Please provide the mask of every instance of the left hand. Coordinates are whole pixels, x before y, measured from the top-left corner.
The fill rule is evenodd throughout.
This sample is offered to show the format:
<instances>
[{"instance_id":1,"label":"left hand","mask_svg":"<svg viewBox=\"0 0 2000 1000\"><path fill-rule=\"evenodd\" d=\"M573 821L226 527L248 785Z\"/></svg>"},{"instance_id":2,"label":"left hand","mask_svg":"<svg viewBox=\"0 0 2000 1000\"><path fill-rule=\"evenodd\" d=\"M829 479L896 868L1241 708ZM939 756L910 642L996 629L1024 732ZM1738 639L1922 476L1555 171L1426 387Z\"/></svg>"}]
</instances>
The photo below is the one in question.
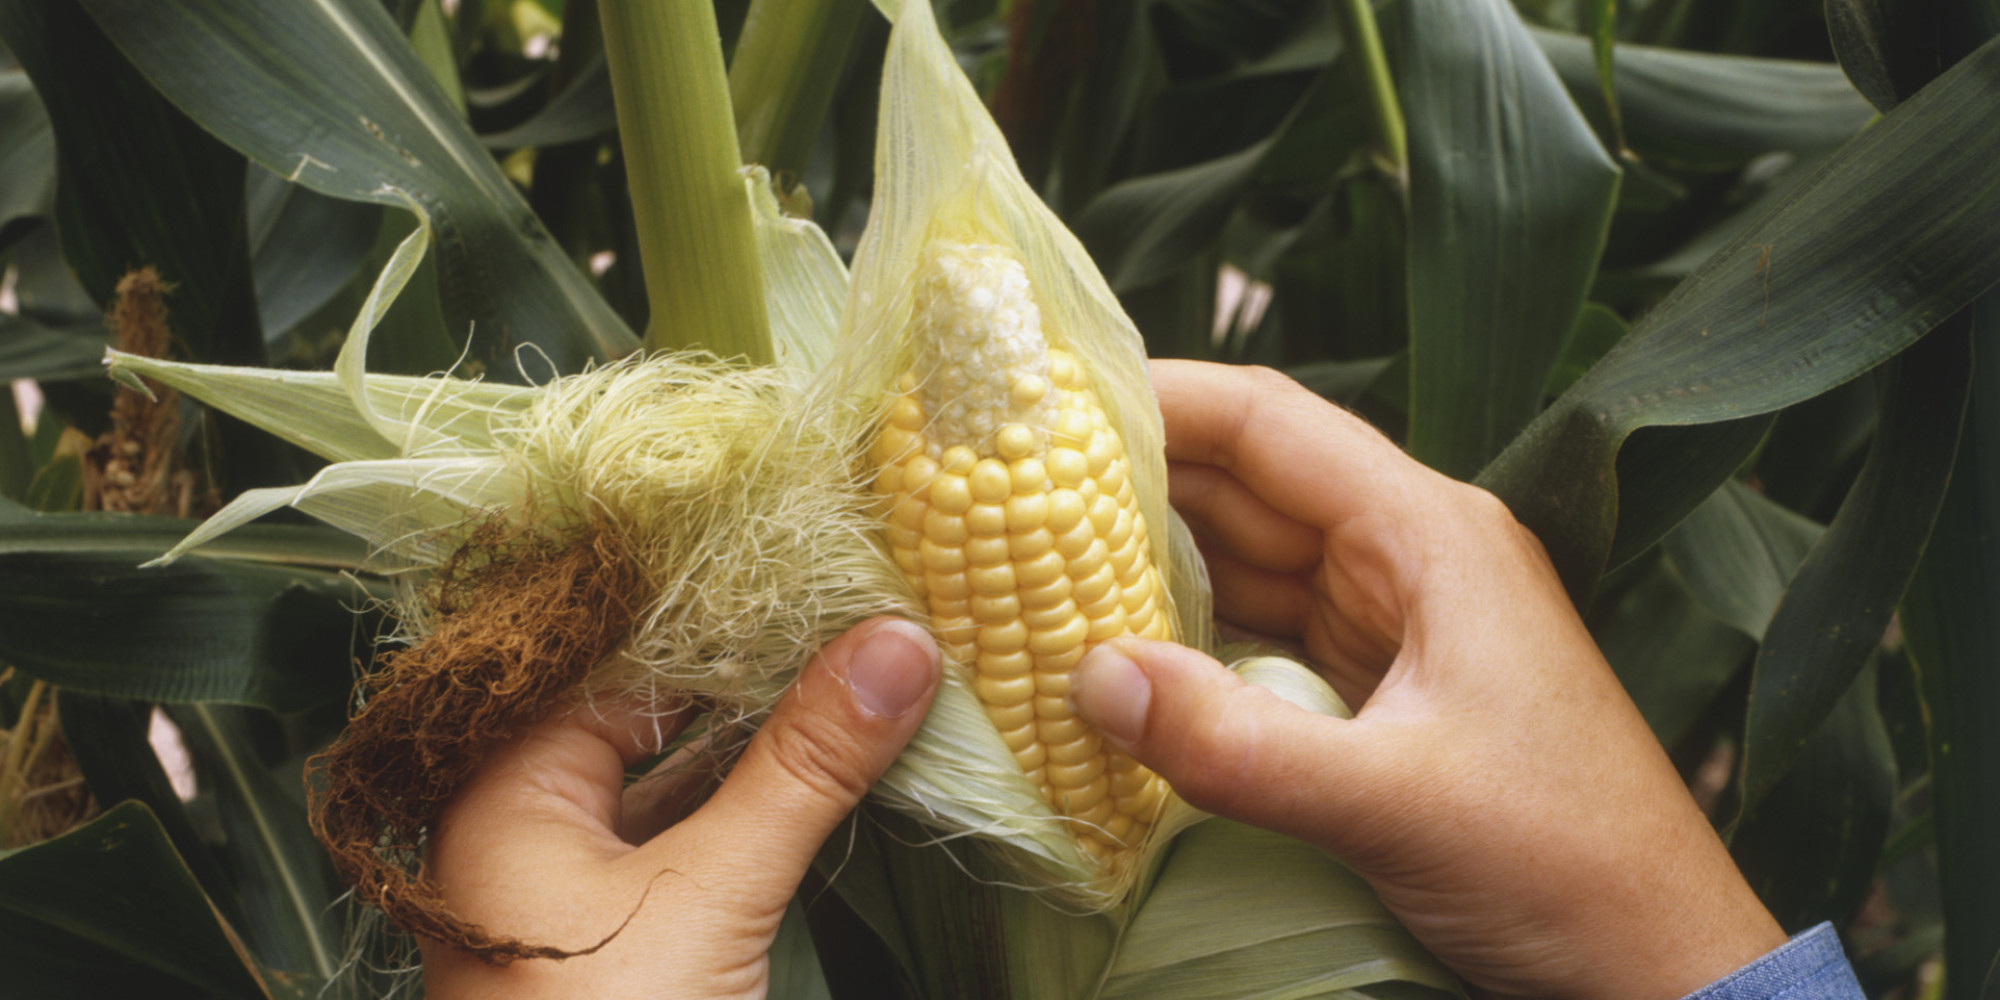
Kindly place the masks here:
<instances>
[{"instance_id":1,"label":"left hand","mask_svg":"<svg viewBox=\"0 0 2000 1000\"><path fill-rule=\"evenodd\" d=\"M588 705L548 720L495 754L443 813L431 840L428 871L454 912L499 934L567 949L585 950L625 926L597 952L564 960L521 960L495 967L439 942L422 940L426 991L435 1000L468 997L763 997L768 981L768 952L789 902L818 849L914 735L936 690L939 650L927 632L907 622L878 618L852 628L812 659L709 801L681 819L700 782L695 776L623 787L624 769L670 740L688 723L687 712L656 719L632 705L617 711Z\"/></svg>"}]
</instances>

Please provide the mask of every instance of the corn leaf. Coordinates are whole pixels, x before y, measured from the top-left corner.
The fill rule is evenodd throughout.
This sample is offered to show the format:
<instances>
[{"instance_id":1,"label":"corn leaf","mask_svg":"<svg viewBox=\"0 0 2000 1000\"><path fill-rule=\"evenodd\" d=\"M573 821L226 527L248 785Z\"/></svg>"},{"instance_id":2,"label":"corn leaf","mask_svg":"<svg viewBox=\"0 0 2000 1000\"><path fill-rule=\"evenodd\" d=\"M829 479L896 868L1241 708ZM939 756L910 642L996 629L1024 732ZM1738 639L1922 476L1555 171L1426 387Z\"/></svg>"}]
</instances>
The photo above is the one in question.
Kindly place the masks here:
<instances>
[{"instance_id":1,"label":"corn leaf","mask_svg":"<svg viewBox=\"0 0 2000 1000\"><path fill-rule=\"evenodd\" d=\"M1921 680L1935 802L1939 873L1947 929L1944 943L1951 1000L1974 1000L1990 990L1988 976L2000 954L2000 912L1992 904L2000 895L2000 853L1991 848L2000 836L2000 797L1991 793L2000 781L2000 730L1992 725L1990 705L2000 704L2000 672L1991 668L2000 658L2000 618L1992 613L1992 595L2000 592L2000 394L2000 295L1989 293L1975 305L1973 395L1966 417L1955 470L1935 527L1938 541L1927 549L1903 605L1901 618Z\"/></svg>"},{"instance_id":2,"label":"corn leaf","mask_svg":"<svg viewBox=\"0 0 2000 1000\"><path fill-rule=\"evenodd\" d=\"M245 926L241 899L232 876L222 867L208 843L202 838L149 741L153 703L95 695L73 689L61 691L58 702L63 736L94 798L102 804L133 800L147 807L223 919L237 927Z\"/></svg>"},{"instance_id":3,"label":"corn leaf","mask_svg":"<svg viewBox=\"0 0 2000 1000\"><path fill-rule=\"evenodd\" d=\"M129 270L150 263L176 288L168 317L175 334L195 358L222 363L256 363L265 358L249 270L243 196L246 162L153 91L89 18L72 4L33 0L10 0L0 6L0 34L33 80L55 134L62 180L57 191L56 219L65 259L96 303L109 305L119 279ZM160 169L134 173L127 168L134 162L158 162ZM61 72L70 65L93 65L98 71L86 75Z\"/></svg>"},{"instance_id":4,"label":"corn leaf","mask_svg":"<svg viewBox=\"0 0 2000 1000\"><path fill-rule=\"evenodd\" d=\"M219 918L149 811L142 805L127 802L63 837L21 850L0 853L0 959L9 970L8 988L23 995L114 996L141 990L150 997L261 1000L269 995L230 929Z\"/></svg>"},{"instance_id":5,"label":"corn leaf","mask_svg":"<svg viewBox=\"0 0 2000 1000\"><path fill-rule=\"evenodd\" d=\"M2000 100L2000 44L1989 43L1837 152L1765 218L1715 254L1482 472L1479 481L1500 495L1543 540L1576 601L1586 604L1606 566L1644 550L1714 489L1762 437L1766 414L1829 389L1892 356L1995 281L2000 264L2000 139L1977 110ZM1682 427L1633 437L1641 427Z\"/></svg>"},{"instance_id":6,"label":"corn leaf","mask_svg":"<svg viewBox=\"0 0 2000 1000\"><path fill-rule=\"evenodd\" d=\"M1731 479L1692 512L1661 543L1668 566L1708 612L1754 640L1761 640L1797 568L1823 532L1822 526L1776 504L1739 482Z\"/></svg>"},{"instance_id":7,"label":"corn leaf","mask_svg":"<svg viewBox=\"0 0 2000 1000\"><path fill-rule=\"evenodd\" d=\"M380 4L361 0L211 0L163 5L139 0L90 0L82 5L153 85L216 136L281 176L333 197L402 207L414 199L445 234L438 263L444 310L454 336L473 327L473 356L499 377L521 378L515 350L529 344L560 373L630 352L637 340L545 230L431 77Z\"/></svg>"},{"instance_id":8,"label":"corn leaf","mask_svg":"<svg viewBox=\"0 0 2000 1000\"><path fill-rule=\"evenodd\" d=\"M48 117L26 73L17 68L0 71L0 248L13 241L6 235L22 231L15 221L50 215L53 210L56 177L54 140Z\"/></svg>"},{"instance_id":9,"label":"corn leaf","mask_svg":"<svg viewBox=\"0 0 2000 1000\"><path fill-rule=\"evenodd\" d=\"M107 343L105 326L101 320L93 319L71 324L51 325L21 316L0 314L0 377L9 380L27 378L55 381L98 378L102 372L102 359Z\"/></svg>"},{"instance_id":10,"label":"corn leaf","mask_svg":"<svg viewBox=\"0 0 2000 1000\"><path fill-rule=\"evenodd\" d=\"M213 793L225 848L216 855L230 870L246 918L242 932L250 951L264 968L280 971L278 976L301 990L323 985L335 977L343 961L343 943L334 902L344 891L305 820L301 790L287 790L258 753L250 732L251 710L233 706L195 703L168 707L168 713L181 733L200 782Z\"/></svg>"},{"instance_id":11,"label":"corn leaf","mask_svg":"<svg viewBox=\"0 0 2000 1000\"><path fill-rule=\"evenodd\" d=\"M1974 317L1968 309L1880 370L1881 415L1874 443L1858 479L1827 530L1804 559L1766 631L1754 673L1742 758L1743 808L1753 807L1788 767L1882 643L1885 630L1925 547L1952 469L1972 368L1970 329Z\"/></svg>"},{"instance_id":12,"label":"corn leaf","mask_svg":"<svg viewBox=\"0 0 2000 1000\"><path fill-rule=\"evenodd\" d=\"M1541 410L1544 386L1576 319L1602 250L1620 174L1510 6L1497 0L1468 4L1434 0L1408 0L1400 5L1400 89L1409 145L1410 453L1451 476L1470 477ZM1496 102L1494 93L1519 94L1519 101Z\"/></svg>"},{"instance_id":13,"label":"corn leaf","mask_svg":"<svg viewBox=\"0 0 2000 1000\"><path fill-rule=\"evenodd\" d=\"M357 625L352 609L389 596L384 584L352 574L363 567L365 553L349 540L316 528L253 527L164 571L136 569L137 564L164 551L193 526L184 520L116 514L40 515L0 508L0 657L32 675L73 690L161 701L222 701L291 711L336 702L349 691L354 645L374 635L367 618Z\"/></svg>"},{"instance_id":14,"label":"corn leaf","mask_svg":"<svg viewBox=\"0 0 2000 1000\"><path fill-rule=\"evenodd\" d=\"M360 272L380 226L382 213L378 206L333 199L285 180L260 167L250 172L247 196L250 247L259 313L267 340L281 337L325 305L350 284Z\"/></svg>"},{"instance_id":15,"label":"corn leaf","mask_svg":"<svg viewBox=\"0 0 2000 1000\"><path fill-rule=\"evenodd\" d=\"M1846 141L1867 124L1875 112L1836 67L1823 63L1747 57L1620 44L1614 76L1625 137L1632 150L1649 162L1689 169L1718 170L1738 166L1768 151L1829 149ZM1577 103L1592 118L1602 120L1602 102L1586 98L1602 91L1600 68L1591 39L1542 29L1529 30Z\"/></svg>"},{"instance_id":16,"label":"corn leaf","mask_svg":"<svg viewBox=\"0 0 2000 1000\"><path fill-rule=\"evenodd\" d=\"M1830 710L1819 713L1812 730L1787 761L1791 768L1768 784L1760 799L1736 826L1730 845L1733 856L1764 904L1787 931L1796 933L1828 919L1844 926L1875 881L1897 789L1896 761L1876 700L1876 672L1871 665L1857 672Z\"/></svg>"},{"instance_id":17,"label":"corn leaf","mask_svg":"<svg viewBox=\"0 0 2000 1000\"><path fill-rule=\"evenodd\" d=\"M1704 609L1663 563L1654 563L1636 582L1604 597L1591 620L1592 634L1620 681L1664 747L1676 747L1746 660L1755 640ZM1700 507L1688 523L1702 516Z\"/></svg>"},{"instance_id":18,"label":"corn leaf","mask_svg":"<svg viewBox=\"0 0 2000 1000\"><path fill-rule=\"evenodd\" d=\"M1827 0L1824 6L1829 38L1842 69L1873 105L1886 112L1927 84L1941 68L1957 62L1986 39L2000 33L2000 7L1978 0L1914 3L1897 0Z\"/></svg>"},{"instance_id":19,"label":"corn leaf","mask_svg":"<svg viewBox=\"0 0 2000 1000\"><path fill-rule=\"evenodd\" d=\"M504 131L480 136L480 142L492 150L509 150L524 147L548 147L581 141L614 132L618 127L609 73L604 59L600 55L591 59L564 87L530 118Z\"/></svg>"}]
</instances>

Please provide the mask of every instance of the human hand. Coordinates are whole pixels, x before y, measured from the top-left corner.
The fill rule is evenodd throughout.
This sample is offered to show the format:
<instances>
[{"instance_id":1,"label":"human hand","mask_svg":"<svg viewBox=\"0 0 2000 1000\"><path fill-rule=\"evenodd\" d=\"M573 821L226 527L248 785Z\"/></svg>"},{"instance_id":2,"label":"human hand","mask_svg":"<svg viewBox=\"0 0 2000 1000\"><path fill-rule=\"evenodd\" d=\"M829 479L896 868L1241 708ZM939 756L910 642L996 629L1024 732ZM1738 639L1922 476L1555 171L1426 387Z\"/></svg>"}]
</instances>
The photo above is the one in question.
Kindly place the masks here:
<instances>
[{"instance_id":1,"label":"human hand","mask_svg":"<svg viewBox=\"0 0 2000 1000\"><path fill-rule=\"evenodd\" d=\"M768 953L785 909L822 842L883 773L920 725L937 685L938 649L927 632L906 622L879 618L855 627L830 644L803 670L720 786L703 805L681 818L701 788L698 774L623 788L623 769L673 738L688 722L687 713L655 719L633 707L609 712L586 706L548 720L495 755L443 812L431 844L428 870L455 913L475 923L530 941L582 951L617 931L598 951L559 961L529 960L494 966L439 942L422 941L426 994L434 998L616 997L762 997L768 978Z\"/></svg>"},{"instance_id":2,"label":"human hand","mask_svg":"<svg viewBox=\"0 0 2000 1000\"><path fill-rule=\"evenodd\" d=\"M1691 993L1787 940L1747 885L1577 616L1538 541L1490 494L1426 469L1361 421L1273 372L1163 361L1153 368L1166 423L1172 499L1203 545L1223 620L1300 645L1357 713L1351 722L1310 714L1238 679L1209 657L1177 645L1120 639L1095 650L1077 667L1072 695L1080 712L1198 808L1304 839L1347 861L1430 950L1477 987L1506 994L1668 1000Z\"/></svg>"}]
</instances>

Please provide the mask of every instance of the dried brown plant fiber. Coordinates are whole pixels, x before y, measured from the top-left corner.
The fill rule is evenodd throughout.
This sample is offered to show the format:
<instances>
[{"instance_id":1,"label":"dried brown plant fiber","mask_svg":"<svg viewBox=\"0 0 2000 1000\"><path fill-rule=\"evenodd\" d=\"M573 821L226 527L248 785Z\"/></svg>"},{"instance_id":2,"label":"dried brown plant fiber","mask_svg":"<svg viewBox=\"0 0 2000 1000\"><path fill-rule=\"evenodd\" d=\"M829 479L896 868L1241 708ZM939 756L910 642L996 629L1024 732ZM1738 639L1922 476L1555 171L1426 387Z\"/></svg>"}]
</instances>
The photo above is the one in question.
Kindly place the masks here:
<instances>
[{"instance_id":1,"label":"dried brown plant fiber","mask_svg":"<svg viewBox=\"0 0 2000 1000\"><path fill-rule=\"evenodd\" d=\"M427 633L414 644L387 654L361 682L362 706L338 740L309 762L308 781L312 828L360 899L381 909L403 929L459 948L489 963L503 963L520 958L562 958L591 953L611 939L574 952L490 932L452 912L422 868L423 833L491 751L579 697L590 670L624 641L643 600L640 572L608 534L595 530L551 540L495 518L483 523L433 579L427 601L434 613Z\"/></svg>"}]
</instances>

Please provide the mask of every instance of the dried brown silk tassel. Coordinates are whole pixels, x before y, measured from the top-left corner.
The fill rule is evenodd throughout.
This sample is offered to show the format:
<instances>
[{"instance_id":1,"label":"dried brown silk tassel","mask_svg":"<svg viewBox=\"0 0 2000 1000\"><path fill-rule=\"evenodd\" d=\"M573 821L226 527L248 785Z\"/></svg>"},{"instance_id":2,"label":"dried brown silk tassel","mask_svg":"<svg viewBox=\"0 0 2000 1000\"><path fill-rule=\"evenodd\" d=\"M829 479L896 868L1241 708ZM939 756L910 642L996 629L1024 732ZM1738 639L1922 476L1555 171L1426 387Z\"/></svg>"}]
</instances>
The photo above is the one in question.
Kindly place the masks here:
<instances>
[{"instance_id":1,"label":"dried brown silk tassel","mask_svg":"<svg viewBox=\"0 0 2000 1000\"><path fill-rule=\"evenodd\" d=\"M559 543L531 536L497 520L485 523L434 577L430 599L435 616L431 630L416 644L387 654L361 683L361 708L337 740L308 763L311 826L360 900L379 907L402 928L500 965L518 958L564 958L595 952L623 927L588 948L566 950L499 935L452 913L422 868L423 833L495 746L517 737L549 714L569 706L594 665L614 651L632 626L641 578L629 559L602 532L590 531Z\"/></svg>"}]
</instances>

